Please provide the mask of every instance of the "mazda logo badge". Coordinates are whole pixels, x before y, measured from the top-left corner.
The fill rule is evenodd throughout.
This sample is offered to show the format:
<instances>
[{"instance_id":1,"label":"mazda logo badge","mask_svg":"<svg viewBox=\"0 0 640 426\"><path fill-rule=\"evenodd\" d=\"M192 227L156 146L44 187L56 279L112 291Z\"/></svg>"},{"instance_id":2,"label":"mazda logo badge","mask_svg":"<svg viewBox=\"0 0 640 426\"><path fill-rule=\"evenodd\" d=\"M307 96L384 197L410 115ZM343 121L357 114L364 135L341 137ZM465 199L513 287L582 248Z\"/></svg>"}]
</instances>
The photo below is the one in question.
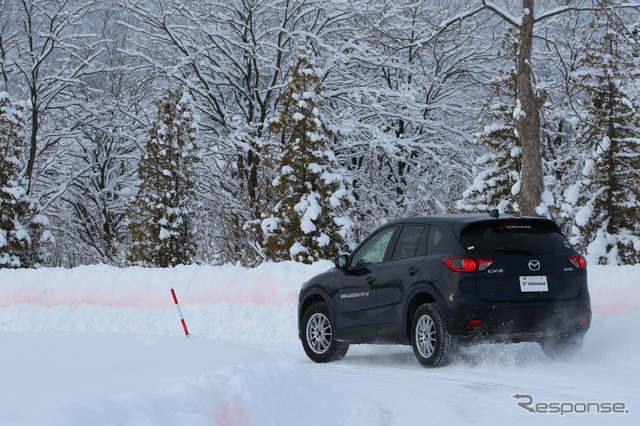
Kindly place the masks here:
<instances>
[{"instance_id":1,"label":"mazda logo badge","mask_svg":"<svg viewBox=\"0 0 640 426\"><path fill-rule=\"evenodd\" d=\"M539 260L531 260L528 264L529 267L531 271L537 271L539 270L541 265Z\"/></svg>"}]
</instances>

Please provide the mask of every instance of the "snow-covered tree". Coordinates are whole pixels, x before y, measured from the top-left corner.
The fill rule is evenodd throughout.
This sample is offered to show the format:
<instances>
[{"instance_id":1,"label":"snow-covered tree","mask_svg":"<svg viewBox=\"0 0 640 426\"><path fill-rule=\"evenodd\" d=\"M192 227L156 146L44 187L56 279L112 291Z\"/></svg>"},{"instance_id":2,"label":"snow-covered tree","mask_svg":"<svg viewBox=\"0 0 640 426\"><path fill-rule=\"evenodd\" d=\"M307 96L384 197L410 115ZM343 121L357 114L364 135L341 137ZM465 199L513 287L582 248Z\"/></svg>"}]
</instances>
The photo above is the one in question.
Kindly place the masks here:
<instances>
[{"instance_id":1,"label":"snow-covered tree","mask_svg":"<svg viewBox=\"0 0 640 426\"><path fill-rule=\"evenodd\" d=\"M341 24L349 15L350 3L327 0L261 0L253 1L203 0L164 0L155 4L133 0L122 2L137 22L129 26L145 38L135 51L136 57L146 59L151 67L160 70L170 79L176 79L188 88L201 119L201 126L208 170L203 195L210 232L204 242L209 253L217 252L218 260L254 265L264 260L262 249L262 232L254 225L262 219L266 202L268 183L261 154L261 146L267 135L267 121L276 111L278 98L288 79L288 68L300 45L311 44L322 49L333 48L326 44L325 35L335 35L342 30Z\"/></svg>"},{"instance_id":2,"label":"snow-covered tree","mask_svg":"<svg viewBox=\"0 0 640 426\"><path fill-rule=\"evenodd\" d=\"M559 6L551 5L539 0L523 0L519 2L507 2L504 6L484 1L480 4L474 4L464 11L443 22L428 40L438 37L447 28L459 25L461 21L476 19L487 11L504 24L509 26L515 30L518 38L516 56L516 106L514 110L514 122L520 142L522 154L520 185L517 198L519 208L523 214L532 215L547 214L547 206L552 202L551 193L545 190L545 180L542 153L543 153L541 120L546 104L548 93L538 80L538 76L534 68L534 59L538 58L534 46L538 49L540 45L553 46L555 41L545 33L546 27L557 20L575 13L595 13L599 11L613 15L625 14L629 11L637 12L640 8L637 4L604 0L595 2L564 2ZM538 9L542 2L543 8Z\"/></svg>"},{"instance_id":3,"label":"snow-covered tree","mask_svg":"<svg viewBox=\"0 0 640 426\"><path fill-rule=\"evenodd\" d=\"M65 150L59 147L74 132L65 123L75 104L73 89L83 84L83 77L95 73L94 62L104 51L93 35L84 31L82 25L99 3L95 0L60 1L56 0L15 0L8 3L3 9L1 26L5 36L0 38L2 57L2 67L6 90L28 99L26 131L28 140L28 154L25 175L28 194L35 194L39 198L46 198L41 192L55 188L58 183L50 177L59 177L56 156ZM35 189L38 179L43 179L42 186Z\"/></svg>"},{"instance_id":4,"label":"snow-covered tree","mask_svg":"<svg viewBox=\"0 0 640 426\"><path fill-rule=\"evenodd\" d=\"M348 205L353 201L349 179L344 176L344 170L337 161L332 144L332 136L322 112L323 104L321 81L324 72L316 66L314 58L302 52L292 70L292 75L285 90L280 97L281 110L278 118L269 124L269 129L279 140L271 150L275 157L272 162L275 174L272 184L272 197L275 204L271 216L262 221L262 228L267 235L265 247L273 260L294 260L306 263L334 257L342 250L348 249L349 233L351 221L346 215Z\"/></svg>"},{"instance_id":5,"label":"snow-covered tree","mask_svg":"<svg viewBox=\"0 0 640 426\"><path fill-rule=\"evenodd\" d=\"M132 245L129 257L130 262L143 266L169 267L192 262L196 252L195 239L195 226L200 214L199 203L197 199L196 188L199 177L200 149L195 135L197 128L190 97L182 91L169 91L166 97L159 101L157 119L150 133L150 137L138 169L138 177L140 181L139 191L127 212L130 223Z\"/></svg>"},{"instance_id":6,"label":"snow-covered tree","mask_svg":"<svg viewBox=\"0 0 640 426\"><path fill-rule=\"evenodd\" d=\"M484 72L495 58L489 55L494 49L481 23L468 23L442 32L438 38L431 38L434 28L467 7L463 2L448 1L428 2L376 0L354 3L347 40L336 46L342 46L332 58L335 64L325 81L327 105L337 129L336 137L354 182L354 195L358 211L354 232L356 239L363 238L376 226L390 219L406 216L443 213L468 184L470 178L468 169L476 150L468 148L472 132L478 128L475 121L481 98Z\"/></svg>"},{"instance_id":7,"label":"snow-covered tree","mask_svg":"<svg viewBox=\"0 0 640 426\"><path fill-rule=\"evenodd\" d=\"M59 243L53 247L52 262L66 266L99 263L124 265L129 251L129 231L126 221L125 207L133 191L138 162L138 154L147 138L151 120L147 115L153 108L153 101L166 93L154 79L155 75L140 68L140 60L133 59L123 52L136 41L138 34L121 25L113 25L117 20L127 18L125 12L110 10L106 7L98 13L93 13L92 29L99 33L107 52L98 59L104 71L84 77L84 84L75 89L76 106L73 115L66 120L76 130L61 165L62 170L72 171L73 178L59 198L50 205L47 211Z\"/></svg>"},{"instance_id":8,"label":"snow-covered tree","mask_svg":"<svg viewBox=\"0 0 640 426\"><path fill-rule=\"evenodd\" d=\"M48 222L46 217L40 214L40 207L38 203L27 195L25 182L20 173L25 155L26 146L25 133L25 105L13 103L7 92L0 92L0 268L26 268L39 266L45 255L45 244L54 240L49 231L44 229Z\"/></svg>"},{"instance_id":9,"label":"snow-covered tree","mask_svg":"<svg viewBox=\"0 0 640 426\"><path fill-rule=\"evenodd\" d=\"M93 0L64 1L56 0L14 0L0 2L0 91L5 90L17 98L27 100L25 111L25 129L27 145L25 149L24 166L21 170L28 195L36 200L51 221L51 229L58 238L57 243L50 246L51 251L50 262L56 265L68 265L61 257L58 249L71 251L82 250L82 245L67 239L67 232L74 234L74 227L69 225L68 210L58 204L61 198L80 174L85 172L70 154L70 148L80 133L77 126L79 113L78 109L84 102L78 96L79 89L85 87L86 78L100 71L104 71L96 61L104 51L104 47L94 32L93 19L99 8L113 6L114 0L100 2Z\"/></svg>"},{"instance_id":10,"label":"snow-covered tree","mask_svg":"<svg viewBox=\"0 0 640 426\"><path fill-rule=\"evenodd\" d=\"M484 129L475 135L474 142L483 148L481 156L477 158L471 171L474 178L472 185L463 192L462 197L457 203L457 210L465 212L488 212L496 207L502 213L519 213L516 197L520 189L521 158L522 154L520 143L514 123L514 117L522 111L515 108L517 104L515 93L516 84L515 71L515 60L518 43L513 31L508 31L498 52L499 56L505 59L510 58L514 61L512 67L498 70L497 75L490 83L492 95L484 104L482 121Z\"/></svg>"},{"instance_id":11,"label":"snow-covered tree","mask_svg":"<svg viewBox=\"0 0 640 426\"><path fill-rule=\"evenodd\" d=\"M588 99L580 105L583 113L577 131L577 140L583 147L588 157L583 162L582 176L566 190L564 210L575 217L573 242L586 251L589 262L605 264L630 264L640 262L640 159L640 117L637 112L639 97L637 85L640 77L637 45L605 16L596 20L589 38L585 41L587 52L582 61L582 68L573 74L575 84L584 90Z\"/></svg>"}]
</instances>

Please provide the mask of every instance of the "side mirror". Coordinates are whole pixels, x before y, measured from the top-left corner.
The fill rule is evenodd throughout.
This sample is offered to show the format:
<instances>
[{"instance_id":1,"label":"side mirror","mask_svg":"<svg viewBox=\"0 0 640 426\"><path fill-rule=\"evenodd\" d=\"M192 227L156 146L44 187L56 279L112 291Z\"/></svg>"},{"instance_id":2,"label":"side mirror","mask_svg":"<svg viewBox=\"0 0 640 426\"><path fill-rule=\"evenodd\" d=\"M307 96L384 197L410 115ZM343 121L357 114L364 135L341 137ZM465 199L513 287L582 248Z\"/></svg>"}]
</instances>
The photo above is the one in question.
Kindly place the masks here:
<instances>
[{"instance_id":1,"label":"side mirror","mask_svg":"<svg viewBox=\"0 0 640 426\"><path fill-rule=\"evenodd\" d=\"M334 264L336 268L342 270L347 269L348 261L349 256L347 254L344 254L340 255L334 259Z\"/></svg>"}]
</instances>

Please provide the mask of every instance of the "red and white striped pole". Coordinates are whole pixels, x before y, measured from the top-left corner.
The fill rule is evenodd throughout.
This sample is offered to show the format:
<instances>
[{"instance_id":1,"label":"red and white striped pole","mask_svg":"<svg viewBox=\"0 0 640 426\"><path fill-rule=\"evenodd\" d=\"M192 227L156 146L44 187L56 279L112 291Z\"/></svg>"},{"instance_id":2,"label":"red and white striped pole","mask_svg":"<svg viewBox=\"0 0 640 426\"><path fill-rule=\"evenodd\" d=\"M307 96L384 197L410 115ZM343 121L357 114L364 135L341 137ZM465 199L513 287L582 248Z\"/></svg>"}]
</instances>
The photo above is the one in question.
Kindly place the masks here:
<instances>
[{"instance_id":1,"label":"red and white striped pole","mask_svg":"<svg viewBox=\"0 0 640 426\"><path fill-rule=\"evenodd\" d=\"M179 314L180 319L184 330L185 336L189 337L189 332L180 307L178 301L175 291L172 287L171 289L171 293L173 297L174 302Z\"/></svg>"}]
</instances>

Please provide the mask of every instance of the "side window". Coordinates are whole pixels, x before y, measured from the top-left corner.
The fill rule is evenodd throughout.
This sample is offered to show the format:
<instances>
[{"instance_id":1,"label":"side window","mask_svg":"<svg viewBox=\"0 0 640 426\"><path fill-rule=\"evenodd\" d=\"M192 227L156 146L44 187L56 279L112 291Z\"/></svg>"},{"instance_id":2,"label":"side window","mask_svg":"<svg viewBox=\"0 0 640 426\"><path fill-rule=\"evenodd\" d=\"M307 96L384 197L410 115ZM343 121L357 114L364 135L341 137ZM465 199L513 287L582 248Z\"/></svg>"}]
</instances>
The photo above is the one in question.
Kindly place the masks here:
<instances>
[{"instance_id":1,"label":"side window","mask_svg":"<svg viewBox=\"0 0 640 426\"><path fill-rule=\"evenodd\" d=\"M427 253L429 254L433 252L443 238L445 233L437 227L432 225L430 228L429 236L427 246Z\"/></svg>"},{"instance_id":2,"label":"side window","mask_svg":"<svg viewBox=\"0 0 640 426\"><path fill-rule=\"evenodd\" d=\"M372 264L379 263L383 261L388 246L395 231L396 227L392 227L383 230L373 236L359 249L353 254L351 261L351 266L356 267L364 267Z\"/></svg>"},{"instance_id":3,"label":"side window","mask_svg":"<svg viewBox=\"0 0 640 426\"><path fill-rule=\"evenodd\" d=\"M420 225L405 225L402 230L399 236L391 259L394 260L404 259L414 257L419 255L419 244L422 239L422 236L425 230L425 227Z\"/></svg>"}]
</instances>

